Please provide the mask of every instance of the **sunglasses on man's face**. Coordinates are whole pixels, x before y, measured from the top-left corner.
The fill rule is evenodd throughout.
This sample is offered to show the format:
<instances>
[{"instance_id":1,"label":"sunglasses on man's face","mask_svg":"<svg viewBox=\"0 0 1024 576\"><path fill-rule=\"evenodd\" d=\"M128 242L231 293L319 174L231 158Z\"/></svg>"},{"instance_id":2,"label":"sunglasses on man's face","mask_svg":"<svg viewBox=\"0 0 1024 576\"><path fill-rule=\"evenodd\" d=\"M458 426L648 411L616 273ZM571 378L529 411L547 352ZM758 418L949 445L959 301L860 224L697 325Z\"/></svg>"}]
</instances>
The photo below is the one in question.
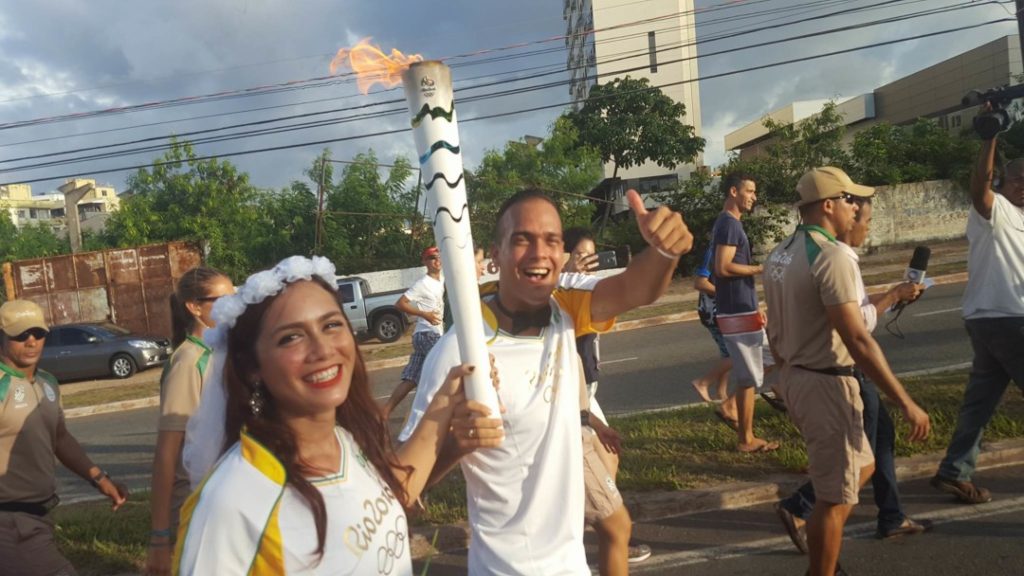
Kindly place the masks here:
<instances>
[{"instance_id":1,"label":"sunglasses on man's face","mask_svg":"<svg viewBox=\"0 0 1024 576\"><path fill-rule=\"evenodd\" d=\"M848 204L853 205L858 203L859 199L851 194L845 192L840 195L835 197L825 198L828 200L836 200L841 199Z\"/></svg>"},{"instance_id":2,"label":"sunglasses on man's face","mask_svg":"<svg viewBox=\"0 0 1024 576\"><path fill-rule=\"evenodd\" d=\"M37 340L41 340L47 337L49 332L47 330L40 328L31 328L15 336L8 337L13 341L20 342L25 342L31 337Z\"/></svg>"}]
</instances>

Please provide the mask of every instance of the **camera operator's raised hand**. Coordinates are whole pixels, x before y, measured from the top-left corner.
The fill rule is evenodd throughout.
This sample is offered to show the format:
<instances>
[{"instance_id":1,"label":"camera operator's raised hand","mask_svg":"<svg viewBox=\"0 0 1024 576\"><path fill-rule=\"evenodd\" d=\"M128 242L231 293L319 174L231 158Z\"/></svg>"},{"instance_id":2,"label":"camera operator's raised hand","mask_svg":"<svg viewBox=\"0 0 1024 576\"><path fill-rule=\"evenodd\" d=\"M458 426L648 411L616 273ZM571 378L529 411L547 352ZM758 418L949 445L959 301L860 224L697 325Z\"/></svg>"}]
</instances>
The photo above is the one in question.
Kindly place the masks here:
<instances>
[{"instance_id":1,"label":"camera operator's raised hand","mask_svg":"<svg viewBox=\"0 0 1024 576\"><path fill-rule=\"evenodd\" d=\"M972 173L970 183L970 194L973 207L981 216L987 220L991 218L992 207L994 202L994 193L991 188L994 175L995 154L998 131L986 137L989 133L978 130L979 122L974 122L975 127L982 139L978 160ZM984 102L981 106L978 118L992 111L992 105L988 102Z\"/></svg>"}]
</instances>

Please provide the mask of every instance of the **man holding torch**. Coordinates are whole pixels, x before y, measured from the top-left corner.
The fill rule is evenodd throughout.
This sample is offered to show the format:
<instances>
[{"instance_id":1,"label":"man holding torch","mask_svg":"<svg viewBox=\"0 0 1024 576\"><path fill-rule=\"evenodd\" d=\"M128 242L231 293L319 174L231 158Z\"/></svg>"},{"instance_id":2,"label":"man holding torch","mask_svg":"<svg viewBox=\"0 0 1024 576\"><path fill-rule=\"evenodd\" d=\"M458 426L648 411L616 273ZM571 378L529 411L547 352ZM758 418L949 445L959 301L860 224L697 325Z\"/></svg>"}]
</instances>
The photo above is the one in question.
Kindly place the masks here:
<instances>
[{"instance_id":1,"label":"man holding torch","mask_svg":"<svg viewBox=\"0 0 1024 576\"><path fill-rule=\"evenodd\" d=\"M648 212L636 191L626 193L641 233L650 246L633 259L623 273L602 280L590 290L557 288L563 261L562 227L557 205L541 191L527 189L509 198L499 210L491 256L499 268L499 282L484 287L480 306L487 348L501 377L500 397L506 438L500 447L472 451L475 430L454 430L453 437L466 436L445 446L433 474L438 478L460 459L467 486L471 533L468 572L474 574L589 574L583 543L584 505L580 411L580 377L574 338L576 330L606 331L620 313L654 301L665 292L680 256L691 250L693 238L680 215L663 206ZM423 410L449 369L461 362L455 332L443 336L427 359L412 411L401 437L411 434L423 416Z\"/></svg>"}]
</instances>

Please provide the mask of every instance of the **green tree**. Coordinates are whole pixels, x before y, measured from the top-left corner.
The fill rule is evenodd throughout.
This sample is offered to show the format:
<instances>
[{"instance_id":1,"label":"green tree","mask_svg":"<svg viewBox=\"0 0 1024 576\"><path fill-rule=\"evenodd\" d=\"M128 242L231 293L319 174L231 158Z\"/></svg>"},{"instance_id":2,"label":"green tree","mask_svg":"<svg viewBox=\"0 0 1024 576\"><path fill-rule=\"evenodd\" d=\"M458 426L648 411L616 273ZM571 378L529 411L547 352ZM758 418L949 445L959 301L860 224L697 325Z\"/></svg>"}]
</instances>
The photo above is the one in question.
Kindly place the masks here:
<instances>
[{"instance_id":1,"label":"green tree","mask_svg":"<svg viewBox=\"0 0 1024 576\"><path fill-rule=\"evenodd\" d=\"M923 118L908 126L896 126L886 123L880 123L856 134L851 148L852 158L851 177L870 185L892 185L901 183L941 179L949 179L965 184L977 154L977 144L965 133L955 133L941 127L933 120Z\"/></svg>"},{"instance_id":2,"label":"green tree","mask_svg":"<svg viewBox=\"0 0 1024 576\"><path fill-rule=\"evenodd\" d=\"M627 168L652 161L669 170L695 159L704 148L705 140L695 135L693 126L685 124L686 106L673 100L656 87L652 87L646 78L634 79L627 76L604 84L595 85L581 109L567 115L578 131L580 143L596 149L603 163L613 163L613 177L617 176L619 168Z\"/></svg>"},{"instance_id":3,"label":"green tree","mask_svg":"<svg viewBox=\"0 0 1024 576\"><path fill-rule=\"evenodd\" d=\"M411 236L410 230L423 230L422 217L415 209L416 190L409 185L416 173L409 160L403 157L396 158L391 168L384 177L375 152L371 150L356 156L353 162L345 166L337 183L324 179L327 190L324 220L324 252L335 264L340 273L354 273L417 265L420 246L414 245L417 239ZM424 245L433 242L421 233L418 241Z\"/></svg>"},{"instance_id":4,"label":"green tree","mask_svg":"<svg viewBox=\"0 0 1024 576\"><path fill-rule=\"evenodd\" d=\"M474 239L478 246L488 247L492 241L498 209L505 200L523 188L534 187L544 190L558 203L565 227L589 224L593 208L585 195L602 179L601 161L595 150L579 143L578 132L568 117L562 116L555 121L547 138L538 146L520 141L507 143L502 151L488 150L475 171L467 174L467 198L472 211L471 218Z\"/></svg>"},{"instance_id":5,"label":"green tree","mask_svg":"<svg viewBox=\"0 0 1024 576\"><path fill-rule=\"evenodd\" d=\"M258 241L266 231L260 219L257 190L249 182L248 176L229 162L215 159L198 160L190 143L176 141L171 149L149 169L144 168L129 176L128 183L133 193L108 220L105 233L110 244L118 246L135 246L148 243L178 240L190 240L205 246L208 251L208 262L234 278L240 278L269 263L260 251L262 244Z\"/></svg>"}]
</instances>

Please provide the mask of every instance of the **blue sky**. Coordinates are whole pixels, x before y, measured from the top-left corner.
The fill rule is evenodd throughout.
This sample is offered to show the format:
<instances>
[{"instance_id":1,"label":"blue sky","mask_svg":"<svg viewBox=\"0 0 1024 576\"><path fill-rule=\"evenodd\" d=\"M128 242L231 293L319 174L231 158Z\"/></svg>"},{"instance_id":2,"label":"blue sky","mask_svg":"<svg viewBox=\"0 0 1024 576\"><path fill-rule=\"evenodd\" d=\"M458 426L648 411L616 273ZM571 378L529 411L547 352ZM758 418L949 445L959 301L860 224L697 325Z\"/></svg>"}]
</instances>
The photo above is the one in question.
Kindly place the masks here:
<instances>
[{"instance_id":1,"label":"blue sky","mask_svg":"<svg viewBox=\"0 0 1024 576\"><path fill-rule=\"evenodd\" d=\"M565 33L560 0L521 0L514 2L451 0L446 2L339 0L156 0L140 2L117 0L37 0L0 4L0 124L327 76L327 65L337 49L368 35L381 45L436 58L551 38ZM724 161L721 138L726 133L792 100L853 96L995 38L1017 32L1012 22L956 34L701 82L703 134L709 141L704 159L713 164ZM399 97L401 91L358 96L353 84L342 84L247 98L0 130L0 160L131 140ZM849 7L877 4L879 0L845 0L811 10L805 0L749 0L732 3L730 10L698 14L698 40L733 31L723 39L700 47L702 53L933 7L956 5L964 0L908 0L880 10L740 36L735 34L768 18L741 19L744 14L767 9L780 9L774 24ZM979 3L967 10L699 60L700 75L710 75L786 59L1008 16L1006 4ZM527 134L543 135L558 113L557 109L461 125L465 160L472 167L486 151ZM203 146L199 153L219 153L340 137L402 127L403 115ZM232 158L260 187L277 188L299 178L319 151L312 147ZM0 182L51 178L32 187L39 194L61 183L51 177L74 173L123 189L127 172L96 174L99 169L146 163L160 153L151 153L27 171L0 173ZM455 68L456 83L471 84L509 76L524 68L552 70L565 63L564 43L560 40L529 47L554 49L545 54ZM458 105L461 119L566 101L567 88L555 88ZM345 159L372 147L384 163L400 153L412 157L412 138L405 133L331 145L335 158ZM637 6L638 18L651 17L643 0L622 0ZM289 107L241 115L240 110L280 105ZM724 0L697 0L698 10L722 4ZM563 72L542 81L566 78ZM515 88L541 80L506 85Z\"/></svg>"}]
</instances>

